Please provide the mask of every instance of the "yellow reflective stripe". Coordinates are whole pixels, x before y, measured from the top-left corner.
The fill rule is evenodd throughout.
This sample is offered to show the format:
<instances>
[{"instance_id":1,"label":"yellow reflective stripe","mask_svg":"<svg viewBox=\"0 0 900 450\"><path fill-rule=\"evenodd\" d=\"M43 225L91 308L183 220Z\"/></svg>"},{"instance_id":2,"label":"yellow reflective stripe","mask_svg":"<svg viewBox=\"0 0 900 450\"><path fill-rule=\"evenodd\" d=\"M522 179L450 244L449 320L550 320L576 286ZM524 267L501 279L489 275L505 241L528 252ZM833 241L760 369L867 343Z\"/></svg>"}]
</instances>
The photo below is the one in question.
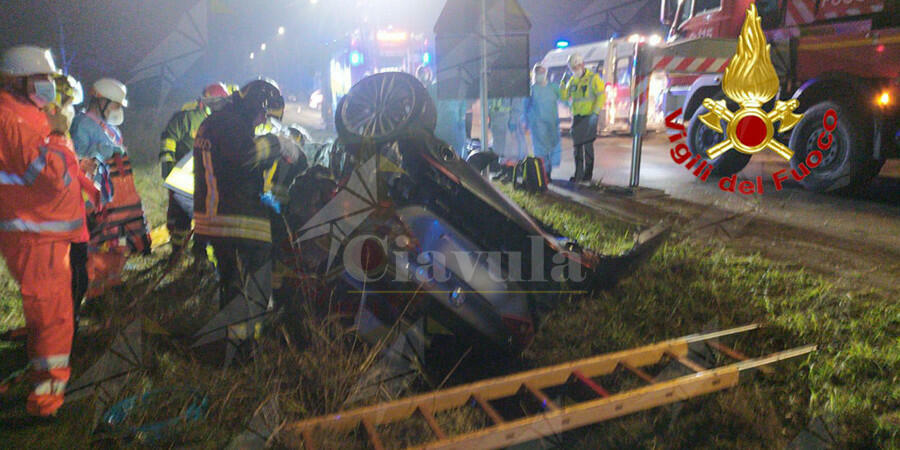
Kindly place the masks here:
<instances>
[{"instance_id":1,"label":"yellow reflective stripe","mask_svg":"<svg viewBox=\"0 0 900 450\"><path fill-rule=\"evenodd\" d=\"M174 153L166 151L160 154L160 161L163 162L175 162Z\"/></svg>"},{"instance_id":2,"label":"yellow reflective stripe","mask_svg":"<svg viewBox=\"0 0 900 450\"><path fill-rule=\"evenodd\" d=\"M194 179L192 159L186 164L174 167L165 180L165 187L174 190L190 195L194 195Z\"/></svg>"},{"instance_id":3,"label":"yellow reflective stripe","mask_svg":"<svg viewBox=\"0 0 900 450\"><path fill-rule=\"evenodd\" d=\"M202 153L203 163L205 170L207 188L206 201L206 213L214 215L217 211L218 201L218 196L217 185L214 173L213 165L210 151L203 151Z\"/></svg>"},{"instance_id":4,"label":"yellow reflective stripe","mask_svg":"<svg viewBox=\"0 0 900 450\"><path fill-rule=\"evenodd\" d=\"M166 138L162 140L162 148L163 152L170 152L174 153L176 151L176 147L177 145L175 140L170 138Z\"/></svg>"},{"instance_id":5,"label":"yellow reflective stripe","mask_svg":"<svg viewBox=\"0 0 900 450\"><path fill-rule=\"evenodd\" d=\"M269 169L264 171L264 183L263 192L267 192L272 191L274 183L273 180L278 168L278 161L276 160Z\"/></svg>"},{"instance_id":6,"label":"yellow reflective stripe","mask_svg":"<svg viewBox=\"0 0 900 450\"><path fill-rule=\"evenodd\" d=\"M273 144L272 141L275 137L267 135L256 139L255 141L256 163L267 160L271 156L273 148Z\"/></svg>"},{"instance_id":7,"label":"yellow reflective stripe","mask_svg":"<svg viewBox=\"0 0 900 450\"><path fill-rule=\"evenodd\" d=\"M851 40L846 40L835 42L813 43L802 43L798 45L799 50L823 50L856 47L867 46L881 44L889 44L900 43L900 35L896 36L879 38L871 38Z\"/></svg>"},{"instance_id":8,"label":"yellow reflective stripe","mask_svg":"<svg viewBox=\"0 0 900 450\"><path fill-rule=\"evenodd\" d=\"M259 231L271 231L271 225L269 219L260 217L235 215L218 215L198 214L195 219L197 227L202 223L206 225L252 229Z\"/></svg>"},{"instance_id":9,"label":"yellow reflective stripe","mask_svg":"<svg viewBox=\"0 0 900 450\"><path fill-rule=\"evenodd\" d=\"M202 215L198 214L195 218L195 232L208 236L225 237L244 238L271 242L271 225L268 219L246 216L216 216Z\"/></svg>"}]
</instances>

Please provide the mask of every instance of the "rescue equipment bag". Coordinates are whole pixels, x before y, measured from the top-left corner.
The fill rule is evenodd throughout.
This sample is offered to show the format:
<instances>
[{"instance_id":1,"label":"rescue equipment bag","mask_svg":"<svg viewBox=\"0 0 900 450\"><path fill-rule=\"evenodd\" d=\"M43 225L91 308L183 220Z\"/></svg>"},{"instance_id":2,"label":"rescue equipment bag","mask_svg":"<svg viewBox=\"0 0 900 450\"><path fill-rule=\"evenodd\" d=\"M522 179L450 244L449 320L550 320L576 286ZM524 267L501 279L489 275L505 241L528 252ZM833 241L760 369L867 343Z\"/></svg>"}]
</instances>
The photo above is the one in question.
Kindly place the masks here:
<instances>
[{"instance_id":1,"label":"rescue equipment bag","mask_svg":"<svg viewBox=\"0 0 900 450\"><path fill-rule=\"evenodd\" d=\"M534 193L539 192L545 192L548 188L549 180L545 168L543 159L539 157L529 156L520 161L515 167L513 178L513 185L515 189L522 189L526 191Z\"/></svg>"}]
</instances>

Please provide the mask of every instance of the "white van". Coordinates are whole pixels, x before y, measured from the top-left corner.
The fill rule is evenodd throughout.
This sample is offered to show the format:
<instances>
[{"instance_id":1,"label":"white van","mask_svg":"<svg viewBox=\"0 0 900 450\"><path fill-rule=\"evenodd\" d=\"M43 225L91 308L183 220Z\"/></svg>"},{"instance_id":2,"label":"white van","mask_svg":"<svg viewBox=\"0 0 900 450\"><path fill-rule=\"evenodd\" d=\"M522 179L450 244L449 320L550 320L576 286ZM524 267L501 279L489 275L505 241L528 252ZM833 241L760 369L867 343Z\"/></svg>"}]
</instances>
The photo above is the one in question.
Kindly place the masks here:
<instances>
[{"instance_id":1,"label":"white van","mask_svg":"<svg viewBox=\"0 0 900 450\"><path fill-rule=\"evenodd\" d=\"M575 52L580 53L584 58L586 67L599 74L606 84L606 104L598 119L598 131L602 134L629 133L631 124L631 72L634 49L634 40L642 37L634 35L628 39L616 39L550 51L541 62L548 70L548 78L551 83L558 83L569 76L567 65L568 57ZM660 130L664 128L663 94L668 83L666 75L662 72L654 72L649 80L648 95L649 106L647 128L653 130ZM572 116L569 107L561 102L559 109L561 130L565 133L571 129Z\"/></svg>"}]
</instances>

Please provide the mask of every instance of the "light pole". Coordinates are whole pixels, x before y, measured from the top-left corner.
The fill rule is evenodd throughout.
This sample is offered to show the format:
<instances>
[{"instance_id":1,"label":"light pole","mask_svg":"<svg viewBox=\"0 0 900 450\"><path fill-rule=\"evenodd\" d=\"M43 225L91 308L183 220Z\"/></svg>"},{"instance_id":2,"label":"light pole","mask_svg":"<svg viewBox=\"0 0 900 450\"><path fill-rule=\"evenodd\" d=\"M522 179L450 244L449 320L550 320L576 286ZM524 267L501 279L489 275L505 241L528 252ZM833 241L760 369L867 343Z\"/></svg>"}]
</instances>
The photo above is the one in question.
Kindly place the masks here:
<instances>
[{"instance_id":1,"label":"light pole","mask_svg":"<svg viewBox=\"0 0 900 450\"><path fill-rule=\"evenodd\" d=\"M488 147L487 135L488 113L488 85L487 76L488 72L487 53L487 0L481 0L481 33L482 37L481 48L482 49L480 87L481 117L481 149L485 151Z\"/></svg>"}]
</instances>

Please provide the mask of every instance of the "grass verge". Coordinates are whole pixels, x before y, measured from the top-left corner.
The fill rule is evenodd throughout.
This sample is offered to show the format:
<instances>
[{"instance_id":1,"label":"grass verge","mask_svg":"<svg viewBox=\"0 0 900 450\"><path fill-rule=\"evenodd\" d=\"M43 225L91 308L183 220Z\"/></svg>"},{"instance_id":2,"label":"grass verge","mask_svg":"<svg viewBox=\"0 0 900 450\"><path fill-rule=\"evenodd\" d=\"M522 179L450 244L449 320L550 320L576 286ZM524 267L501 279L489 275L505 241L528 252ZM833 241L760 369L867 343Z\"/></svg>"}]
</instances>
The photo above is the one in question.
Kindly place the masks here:
<instances>
[{"instance_id":1,"label":"grass verge","mask_svg":"<svg viewBox=\"0 0 900 450\"><path fill-rule=\"evenodd\" d=\"M613 290L561 303L543 322L533 346L524 354L524 365L539 366L605 353L709 329L760 321L773 325L736 342L736 347L752 355L808 343L819 344L820 350L805 361L781 364L773 375L761 376L733 390L622 418L557 437L564 448L714 448L785 447L815 416L825 417L838 441L835 446L854 449L898 446L900 391L900 305L876 289L842 290L790 263L781 263L727 249L722 243L681 240L676 234L647 264ZM202 391L209 399L208 412L200 422L152 445L221 448L248 427L254 412L275 398L280 413L269 424L273 430L288 420L296 420L374 401L353 399L358 380L371 368L370 350L332 318L314 315L280 321L299 327L302 343L283 325L271 326L260 341L260 357L245 366L222 369L205 362L202 354L190 348L191 335L215 313L212 275L182 264L167 272L163 254L131 260L126 285L109 293L88 307L88 322L74 344L74 379L98 359L124 327L141 316L154 319L168 334L148 334L143 344L146 366L134 374L117 398L169 386L186 386ZM135 444L113 435L89 435L99 402L97 398L67 404L54 424L37 424L24 419L23 390L0 402L0 440L13 448L84 448L99 445L117 447ZM613 254L628 247L635 230L571 203L515 192L509 194L536 218L592 249ZM151 225L164 223L165 193L159 184L155 166L137 169L136 178ZM15 284L5 275L0 276L0 329L23 323ZM16 368L23 359L21 346L0 347L0 375ZM427 429L401 424L401 428L384 431L412 442L420 440ZM448 432L468 429L477 419L459 413L446 418ZM148 423L183 407L177 403L137 419L135 423ZM360 443L352 439L325 441L333 448L352 448ZM300 443L285 435L277 442L288 447ZM136 310L123 307L140 297Z\"/></svg>"}]
</instances>

